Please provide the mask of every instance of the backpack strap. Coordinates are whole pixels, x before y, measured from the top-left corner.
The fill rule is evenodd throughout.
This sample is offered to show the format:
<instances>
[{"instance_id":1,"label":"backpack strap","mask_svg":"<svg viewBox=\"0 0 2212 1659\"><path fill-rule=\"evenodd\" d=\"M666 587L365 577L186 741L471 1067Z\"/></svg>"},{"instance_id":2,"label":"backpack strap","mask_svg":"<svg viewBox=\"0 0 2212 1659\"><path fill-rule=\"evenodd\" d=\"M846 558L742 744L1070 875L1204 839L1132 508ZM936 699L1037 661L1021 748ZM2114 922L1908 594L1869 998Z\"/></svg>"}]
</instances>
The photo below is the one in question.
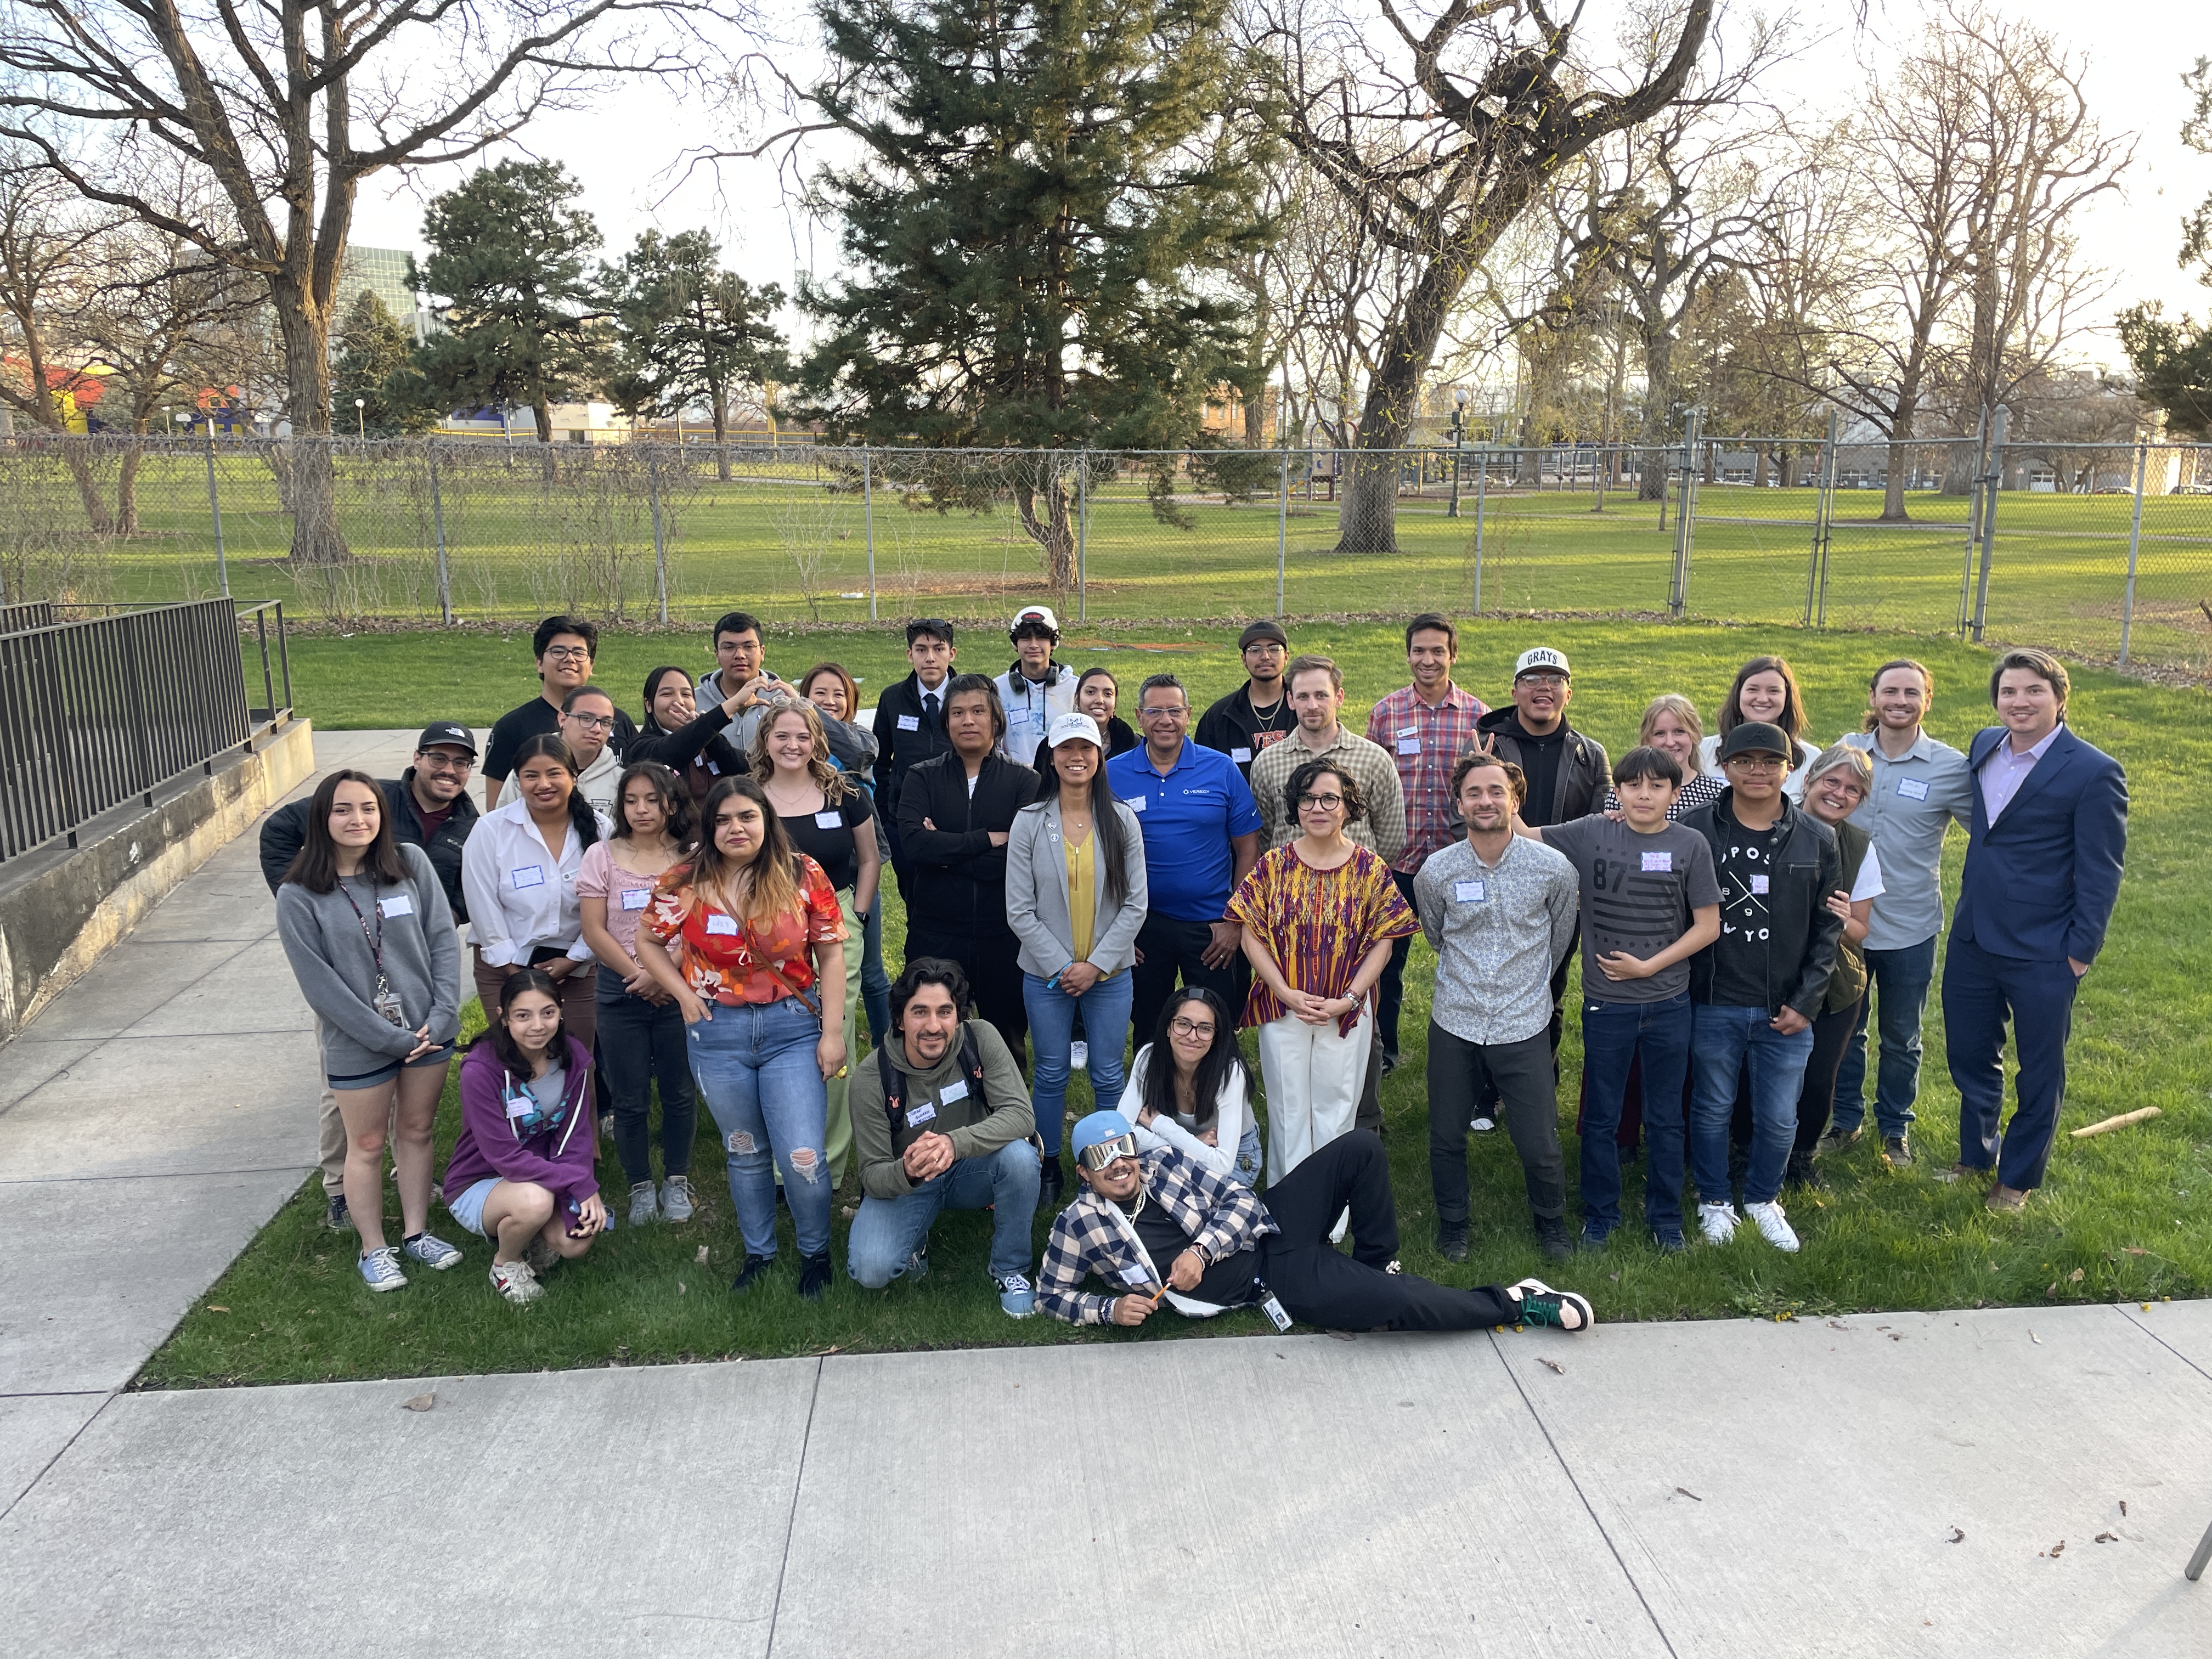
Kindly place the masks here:
<instances>
[{"instance_id":1,"label":"backpack strap","mask_svg":"<svg viewBox=\"0 0 2212 1659\"><path fill-rule=\"evenodd\" d=\"M887 1044L878 1046L876 1051L877 1065L884 1091L884 1107L894 1137L902 1124L904 1109L904 1088L901 1075L891 1063L889 1048Z\"/></svg>"}]
</instances>

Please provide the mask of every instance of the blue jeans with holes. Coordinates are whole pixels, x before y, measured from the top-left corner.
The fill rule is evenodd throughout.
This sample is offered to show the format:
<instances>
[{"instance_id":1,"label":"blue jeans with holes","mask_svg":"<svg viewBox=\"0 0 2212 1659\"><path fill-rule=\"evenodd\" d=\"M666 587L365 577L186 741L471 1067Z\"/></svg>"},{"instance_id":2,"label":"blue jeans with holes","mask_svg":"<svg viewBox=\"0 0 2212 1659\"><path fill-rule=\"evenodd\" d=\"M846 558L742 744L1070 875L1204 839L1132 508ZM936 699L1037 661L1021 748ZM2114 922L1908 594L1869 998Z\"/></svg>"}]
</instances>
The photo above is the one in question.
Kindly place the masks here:
<instances>
[{"instance_id":1,"label":"blue jeans with holes","mask_svg":"<svg viewBox=\"0 0 2212 1659\"><path fill-rule=\"evenodd\" d=\"M1810 1027L1788 1036L1774 1030L1765 1008L1705 1005L1695 1006L1692 1055L1693 1085L1689 1146L1701 1203L1729 1203L1729 1129L1740 1077L1748 1061L1753 1136L1743 1191L1746 1203L1770 1202L1778 1195L1796 1134L1796 1107L1815 1038Z\"/></svg>"},{"instance_id":2,"label":"blue jeans with holes","mask_svg":"<svg viewBox=\"0 0 2212 1659\"><path fill-rule=\"evenodd\" d=\"M830 1248L831 1194L824 1162L826 1091L816 1058L822 1022L793 996L763 1005L709 1005L710 1018L686 1028L691 1066L701 1092L722 1134L731 1198L747 1255L772 1257L776 1254L775 1177L780 1169L801 1256L825 1254Z\"/></svg>"},{"instance_id":3,"label":"blue jeans with holes","mask_svg":"<svg viewBox=\"0 0 2212 1659\"><path fill-rule=\"evenodd\" d=\"M1032 1097L1037 1131L1046 1155L1054 1158L1060 1154L1075 1018L1079 1009L1089 1049L1087 1069L1097 1106L1102 1109L1118 1109L1125 1083L1123 1063L1133 992L1133 974L1127 970L1097 982L1079 998L1068 995L1054 983L1024 971L1024 998L1035 1048Z\"/></svg>"},{"instance_id":4,"label":"blue jeans with holes","mask_svg":"<svg viewBox=\"0 0 2212 1659\"><path fill-rule=\"evenodd\" d=\"M1585 1226L1608 1234L1620 1224L1621 1174L1618 1135L1631 1066L1641 1055L1642 1120L1648 1146L1644 1219L1654 1233L1679 1232L1684 1166L1683 1087L1692 1042L1693 1013L1687 992L1660 1002L1583 1001L1582 1024L1586 1085L1580 1155L1580 1189Z\"/></svg>"},{"instance_id":5,"label":"blue jeans with holes","mask_svg":"<svg viewBox=\"0 0 2212 1659\"><path fill-rule=\"evenodd\" d=\"M995 1279L1030 1273L1033 1216L1039 1192L1040 1164L1035 1148L1024 1140L1012 1142L989 1155L959 1158L946 1171L896 1199L863 1198L848 1237L848 1268L853 1279L869 1289L882 1289L901 1275L915 1253L924 1248L933 1221L944 1209L993 1209L994 1227L989 1269Z\"/></svg>"},{"instance_id":6,"label":"blue jeans with holes","mask_svg":"<svg viewBox=\"0 0 2212 1659\"><path fill-rule=\"evenodd\" d=\"M1871 979L1871 993L1846 1046L1837 1082L1832 1120L1832 1129L1847 1133L1858 1128L1865 1117L1863 1087L1867 1065L1865 1034L1871 1008L1880 1042L1875 1112L1879 1133L1884 1137L1904 1136L1912 1123L1923 1056L1922 1034L1925 1009L1934 977L1936 936L1900 949L1863 951Z\"/></svg>"}]
</instances>

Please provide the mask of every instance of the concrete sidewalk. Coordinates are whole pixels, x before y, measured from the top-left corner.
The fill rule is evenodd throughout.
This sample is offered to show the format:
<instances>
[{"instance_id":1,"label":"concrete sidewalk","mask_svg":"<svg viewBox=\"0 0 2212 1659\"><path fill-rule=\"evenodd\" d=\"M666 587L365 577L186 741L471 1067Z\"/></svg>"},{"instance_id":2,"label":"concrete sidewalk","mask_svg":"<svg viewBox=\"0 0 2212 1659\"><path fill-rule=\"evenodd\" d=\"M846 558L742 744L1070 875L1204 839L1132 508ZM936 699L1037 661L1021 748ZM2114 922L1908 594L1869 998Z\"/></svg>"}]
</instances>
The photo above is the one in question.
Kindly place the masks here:
<instances>
[{"instance_id":1,"label":"concrete sidewalk","mask_svg":"<svg viewBox=\"0 0 2212 1659\"><path fill-rule=\"evenodd\" d=\"M2185 1585L2179 1569L2212 1513L2212 1304L1877 1316L1784 1326L1733 1321L1464 1337L1293 1337L885 1356L189 1393L118 1392L313 1165L317 1066L249 835L220 854L0 1056L0 1579L7 1650L45 1654L532 1653L585 1643L664 1654L1485 1655L2191 1656L2212 1653L2212 1585ZM317 733L319 763L397 774L413 733Z\"/></svg>"}]
</instances>

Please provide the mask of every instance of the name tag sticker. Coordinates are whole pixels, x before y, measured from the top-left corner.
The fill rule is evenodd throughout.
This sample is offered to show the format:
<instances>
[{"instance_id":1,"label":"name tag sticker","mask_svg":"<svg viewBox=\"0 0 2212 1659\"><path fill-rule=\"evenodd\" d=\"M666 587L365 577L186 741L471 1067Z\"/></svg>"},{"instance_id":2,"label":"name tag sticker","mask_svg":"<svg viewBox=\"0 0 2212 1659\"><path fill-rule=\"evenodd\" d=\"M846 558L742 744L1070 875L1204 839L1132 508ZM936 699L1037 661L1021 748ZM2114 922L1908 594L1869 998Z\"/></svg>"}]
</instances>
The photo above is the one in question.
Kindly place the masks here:
<instances>
[{"instance_id":1,"label":"name tag sticker","mask_svg":"<svg viewBox=\"0 0 2212 1659\"><path fill-rule=\"evenodd\" d=\"M708 760L704 763L706 769L711 775L718 777L720 774L718 763L711 760Z\"/></svg>"},{"instance_id":2,"label":"name tag sticker","mask_svg":"<svg viewBox=\"0 0 2212 1659\"><path fill-rule=\"evenodd\" d=\"M526 1096L507 1097L505 1105L506 1116L511 1120L521 1118L530 1115L533 1102Z\"/></svg>"},{"instance_id":3,"label":"name tag sticker","mask_svg":"<svg viewBox=\"0 0 2212 1659\"><path fill-rule=\"evenodd\" d=\"M1126 1284L1136 1287L1148 1287L1152 1282L1152 1275L1141 1263L1133 1263L1121 1268L1121 1275Z\"/></svg>"},{"instance_id":4,"label":"name tag sticker","mask_svg":"<svg viewBox=\"0 0 2212 1659\"><path fill-rule=\"evenodd\" d=\"M1770 878L1764 874L1754 873L1749 877L1751 892L1754 895L1767 895L1770 891Z\"/></svg>"},{"instance_id":5,"label":"name tag sticker","mask_svg":"<svg viewBox=\"0 0 2212 1659\"><path fill-rule=\"evenodd\" d=\"M1455 882L1453 894L1455 902L1486 902L1486 884L1484 879L1467 879Z\"/></svg>"},{"instance_id":6,"label":"name tag sticker","mask_svg":"<svg viewBox=\"0 0 2212 1659\"><path fill-rule=\"evenodd\" d=\"M545 878L544 867L538 865L516 867L511 873L510 879L512 888L521 890L539 887L544 884Z\"/></svg>"},{"instance_id":7,"label":"name tag sticker","mask_svg":"<svg viewBox=\"0 0 2212 1659\"><path fill-rule=\"evenodd\" d=\"M1670 851L1641 852L1641 870L1645 872L1672 873L1672 856Z\"/></svg>"},{"instance_id":8,"label":"name tag sticker","mask_svg":"<svg viewBox=\"0 0 2212 1659\"><path fill-rule=\"evenodd\" d=\"M1419 728L1415 726L1399 729L1397 735L1401 738L1418 737Z\"/></svg>"},{"instance_id":9,"label":"name tag sticker","mask_svg":"<svg viewBox=\"0 0 2212 1659\"><path fill-rule=\"evenodd\" d=\"M836 811L824 811L814 814L814 823L817 828L824 830L834 830L842 827L842 815Z\"/></svg>"},{"instance_id":10,"label":"name tag sticker","mask_svg":"<svg viewBox=\"0 0 2212 1659\"><path fill-rule=\"evenodd\" d=\"M936 1106L927 1102L917 1101L908 1108L905 1114L906 1127L912 1128L917 1127L934 1119L937 1115Z\"/></svg>"},{"instance_id":11,"label":"name tag sticker","mask_svg":"<svg viewBox=\"0 0 2212 1659\"><path fill-rule=\"evenodd\" d=\"M1231 749L1230 755L1233 762L1241 765L1249 764L1253 757L1253 751L1249 747L1237 746Z\"/></svg>"},{"instance_id":12,"label":"name tag sticker","mask_svg":"<svg viewBox=\"0 0 2212 1659\"><path fill-rule=\"evenodd\" d=\"M1422 752L1421 743L1418 736L1398 738L1395 746L1396 753L1401 756L1418 756Z\"/></svg>"},{"instance_id":13,"label":"name tag sticker","mask_svg":"<svg viewBox=\"0 0 2212 1659\"><path fill-rule=\"evenodd\" d=\"M1125 799L1125 803L1133 812L1142 813L1147 809L1149 797L1141 795L1137 797Z\"/></svg>"},{"instance_id":14,"label":"name tag sticker","mask_svg":"<svg viewBox=\"0 0 2212 1659\"><path fill-rule=\"evenodd\" d=\"M920 730L920 718L915 715L899 715L896 720L896 728L901 731L914 732Z\"/></svg>"},{"instance_id":15,"label":"name tag sticker","mask_svg":"<svg viewBox=\"0 0 2212 1659\"><path fill-rule=\"evenodd\" d=\"M651 897L651 890L645 889L629 889L622 891L620 897L620 908L624 912L641 911L647 908Z\"/></svg>"},{"instance_id":16,"label":"name tag sticker","mask_svg":"<svg viewBox=\"0 0 2212 1659\"><path fill-rule=\"evenodd\" d=\"M739 932L736 920L728 915L720 913L709 913L705 919L704 927L707 935L735 937Z\"/></svg>"},{"instance_id":17,"label":"name tag sticker","mask_svg":"<svg viewBox=\"0 0 2212 1659\"><path fill-rule=\"evenodd\" d=\"M1929 793L1929 784L1923 780L1908 777L1899 779L1896 793L1902 798L1917 800L1926 800Z\"/></svg>"},{"instance_id":18,"label":"name tag sticker","mask_svg":"<svg viewBox=\"0 0 2212 1659\"><path fill-rule=\"evenodd\" d=\"M967 1099L969 1095L969 1084L964 1077L957 1079L938 1092L940 1103L948 1104Z\"/></svg>"},{"instance_id":19,"label":"name tag sticker","mask_svg":"<svg viewBox=\"0 0 2212 1659\"><path fill-rule=\"evenodd\" d=\"M410 895L397 894L380 900L378 906L380 911L386 919L411 915L415 914Z\"/></svg>"}]
</instances>

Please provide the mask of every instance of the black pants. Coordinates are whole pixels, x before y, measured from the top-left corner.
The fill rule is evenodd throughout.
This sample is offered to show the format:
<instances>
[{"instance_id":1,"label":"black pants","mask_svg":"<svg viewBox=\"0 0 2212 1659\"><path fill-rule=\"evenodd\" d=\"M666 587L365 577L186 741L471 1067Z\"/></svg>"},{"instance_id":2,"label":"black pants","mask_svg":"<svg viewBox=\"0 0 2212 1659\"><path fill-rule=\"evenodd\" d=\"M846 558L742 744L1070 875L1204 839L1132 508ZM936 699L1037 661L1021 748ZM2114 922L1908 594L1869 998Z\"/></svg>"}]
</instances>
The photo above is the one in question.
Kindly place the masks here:
<instances>
[{"instance_id":1,"label":"black pants","mask_svg":"<svg viewBox=\"0 0 2212 1659\"><path fill-rule=\"evenodd\" d=\"M1563 1152L1559 1144L1553 1060L1541 1032L1511 1044L1477 1045L1460 1039L1431 1020L1428 1029L1429 1150L1433 1193L1439 1224L1464 1224L1471 1213L1466 1143L1476 1102L1486 1091L1502 1098L1504 1120L1522 1164L1531 1211L1538 1218L1560 1218L1565 1208Z\"/></svg>"},{"instance_id":2,"label":"black pants","mask_svg":"<svg viewBox=\"0 0 2212 1659\"><path fill-rule=\"evenodd\" d=\"M653 1085L658 1083L662 1110L662 1159L665 1176L687 1175L696 1132L696 1103L682 1012L674 1002L656 1005L622 989L621 979L611 972L599 975L601 991L598 1000L599 1078L611 1092L615 1146L629 1184L652 1181L648 1127Z\"/></svg>"},{"instance_id":3,"label":"black pants","mask_svg":"<svg viewBox=\"0 0 2212 1659\"><path fill-rule=\"evenodd\" d=\"M1178 985L1212 990L1223 1000L1232 1024L1241 1019L1249 981L1249 963L1239 948L1230 963L1218 969L1206 966L1201 955L1212 943L1210 923L1180 920L1152 912L1141 927L1135 945L1143 959L1133 969L1132 1024L1137 1046L1154 1041L1160 1015Z\"/></svg>"},{"instance_id":4,"label":"black pants","mask_svg":"<svg viewBox=\"0 0 2212 1659\"><path fill-rule=\"evenodd\" d=\"M1412 934L1396 939L1377 986L1376 1047L1395 1062L1400 1052L1400 1024L1403 1000L1403 975L1413 939ZM1409 908L1414 905L1414 876L1393 871L1393 878Z\"/></svg>"},{"instance_id":5,"label":"black pants","mask_svg":"<svg viewBox=\"0 0 2212 1659\"><path fill-rule=\"evenodd\" d=\"M1793 1151L1796 1156L1810 1156L1831 1120L1840 1066L1850 1037L1864 1012L1866 1000L1863 993L1860 1000L1844 1010L1825 1013L1813 1024L1814 1048L1808 1062L1798 1106L1797 1128Z\"/></svg>"},{"instance_id":6,"label":"black pants","mask_svg":"<svg viewBox=\"0 0 2212 1659\"><path fill-rule=\"evenodd\" d=\"M1383 1270L1396 1253L1399 1235L1385 1153L1379 1139L1356 1129L1316 1151L1264 1195L1267 1208L1280 1231L1261 1242L1262 1277L1294 1320L1327 1328L1466 1330L1519 1322L1519 1309L1498 1285L1464 1291ZM1328 1233L1348 1204L1355 1249L1350 1257L1330 1247Z\"/></svg>"},{"instance_id":7,"label":"black pants","mask_svg":"<svg viewBox=\"0 0 2212 1659\"><path fill-rule=\"evenodd\" d=\"M1027 1014L1018 957L1018 945L1013 933L969 936L921 925L909 927L906 945L907 963L927 956L948 958L958 963L969 981L977 1017L992 1024L1004 1039L1018 1066L1026 1069Z\"/></svg>"}]
</instances>

